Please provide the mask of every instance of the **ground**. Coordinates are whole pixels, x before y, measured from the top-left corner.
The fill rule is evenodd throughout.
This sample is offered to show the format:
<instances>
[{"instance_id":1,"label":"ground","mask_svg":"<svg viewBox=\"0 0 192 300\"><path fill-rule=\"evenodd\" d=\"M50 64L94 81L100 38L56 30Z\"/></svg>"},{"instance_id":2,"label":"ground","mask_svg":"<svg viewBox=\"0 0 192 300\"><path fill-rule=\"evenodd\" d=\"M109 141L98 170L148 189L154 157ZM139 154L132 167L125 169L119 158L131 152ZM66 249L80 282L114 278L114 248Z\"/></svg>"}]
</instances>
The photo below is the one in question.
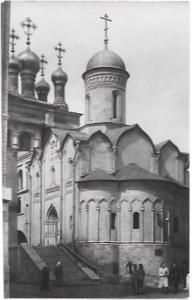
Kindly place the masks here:
<instances>
[{"instance_id":1,"label":"ground","mask_svg":"<svg viewBox=\"0 0 192 300\"><path fill-rule=\"evenodd\" d=\"M40 286L31 285L25 284L11 284L10 298L148 298L177 298L177 299L189 297L189 293L181 290L176 294L170 292L166 295L162 294L158 288L153 288L145 287L144 295L140 296L136 295L133 295L132 290L130 285L124 284L110 284L88 285L68 285L61 287L52 286L48 292L43 292L40 290Z\"/></svg>"}]
</instances>

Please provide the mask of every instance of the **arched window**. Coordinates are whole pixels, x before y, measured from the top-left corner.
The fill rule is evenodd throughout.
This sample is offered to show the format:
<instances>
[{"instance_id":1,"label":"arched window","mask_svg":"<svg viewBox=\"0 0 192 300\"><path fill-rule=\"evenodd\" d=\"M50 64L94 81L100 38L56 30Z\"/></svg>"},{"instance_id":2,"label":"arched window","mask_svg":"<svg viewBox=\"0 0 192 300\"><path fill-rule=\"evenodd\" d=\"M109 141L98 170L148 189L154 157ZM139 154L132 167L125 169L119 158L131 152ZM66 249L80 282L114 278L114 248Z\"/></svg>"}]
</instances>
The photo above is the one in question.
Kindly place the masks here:
<instances>
[{"instance_id":1,"label":"arched window","mask_svg":"<svg viewBox=\"0 0 192 300\"><path fill-rule=\"evenodd\" d=\"M17 200L17 212L18 214L21 213L21 200L19 197Z\"/></svg>"},{"instance_id":2,"label":"arched window","mask_svg":"<svg viewBox=\"0 0 192 300\"><path fill-rule=\"evenodd\" d=\"M20 150L24 150L27 151L31 150L31 134L28 133L28 132L24 132L20 134L19 141L19 146Z\"/></svg>"},{"instance_id":3,"label":"arched window","mask_svg":"<svg viewBox=\"0 0 192 300\"><path fill-rule=\"evenodd\" d=\"M53 167L51 167L51 185L55 185L55 168Z\"/></svg>"},{"instance_id":4,"label":"arched window","mask_svg":"<svg viewBox=\"0 0 192 300\"><path fill-rule=\"evenodd\" d=\"M112 114L113 118L117 118L117 99L118 93L115 89L112 93L113 94L113 98L112 102L113 100L112 109Z\"/></svg>"},{"instance_id":5,"label":"arched window","mask_svg":"<svg viewBox=\"0 0 192 300\"><path fill-rule=\"evenodd\" d=\"M90 95L88 94L86 94L86 98L87 108L87 118L89 122L91 119L91 104Z\"/></svg>"},{"instance_id":6,"label":"arched window","mask_svg":"<svg viewBox=\"0 0 192 300\"><path fill-rule=\"evenodd\" d=\"M116 229L116 213L113 213L112 211L111 216L111 229L114 229L112 230Z\"/></svg>"},{"instance_id":7,"label":"arched window","mask_svg":"<svg viewBox=\"0 0 192 300\"><path fill-rule=\"evenodd\" d=\"M19 170L18 175L18 188L19 192L21 190L23 190L23 174L22 170Z\"/></svg>"},{"instance_id":8,"label":"arched window","mask_svg":"<svg viewBox=\"0 0 192 300\"><path fill-rule=\"evenodd\" d=\"M138 212L134 212L133 215L133 229L139 229L139 213Z\"/></svg>"},{"instance_id":9,"label":"arched window","mask_svg":"<svg viewBox=\"0 0 192 300\"><path fill-rule=\"evenodd\" d=\"M179 233L179 217L175 216L173 218L173 232L175 233Z\"/></svg>"}]
</instances>

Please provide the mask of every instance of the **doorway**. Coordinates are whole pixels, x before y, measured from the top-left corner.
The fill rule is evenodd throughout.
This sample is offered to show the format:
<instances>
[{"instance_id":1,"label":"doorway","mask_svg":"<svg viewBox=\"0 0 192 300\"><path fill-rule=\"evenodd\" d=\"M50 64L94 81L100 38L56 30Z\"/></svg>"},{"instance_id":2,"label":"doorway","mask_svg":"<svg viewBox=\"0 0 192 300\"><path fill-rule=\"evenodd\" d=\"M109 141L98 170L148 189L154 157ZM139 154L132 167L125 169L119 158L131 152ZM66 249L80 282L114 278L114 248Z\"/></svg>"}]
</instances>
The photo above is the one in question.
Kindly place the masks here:
<instances>
[{"instance_id":1,"label":"doorway","mask_svg":"<svg viewBox=\"0 0 192 300\"><path fill-rule=\"evenodd\" d=\"M59 222L58 215L56 209L52 204L47 213L47 216L45 224L45 246L49 246L51 245L55 246L58 244L59 236L58 224Z\"/></svg>"}]
</instances>

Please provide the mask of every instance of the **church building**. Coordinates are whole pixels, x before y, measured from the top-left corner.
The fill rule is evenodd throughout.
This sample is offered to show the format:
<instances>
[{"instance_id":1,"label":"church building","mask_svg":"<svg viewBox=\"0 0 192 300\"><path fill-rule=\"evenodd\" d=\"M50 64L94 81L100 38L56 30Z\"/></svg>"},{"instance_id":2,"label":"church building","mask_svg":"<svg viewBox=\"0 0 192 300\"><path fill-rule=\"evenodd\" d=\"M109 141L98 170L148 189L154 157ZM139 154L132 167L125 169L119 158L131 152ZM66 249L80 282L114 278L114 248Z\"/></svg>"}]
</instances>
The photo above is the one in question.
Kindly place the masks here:
<instances>
[{"instance_id":1,"label":"church building","mask_svg":"<svg viewBox=\"0 0 192 300\"><path fill-rule=\"evenodd\" d=\"M19 243L27 243L33 246L45 247L66 244L90 263L96 266L104 276L112 275L125 276L125 267L127 263L142 263L148 276L157 276L160 263L164 261L169 263L174 259L179 262L188 261L189 227L189 188L188 169L189 159L188 154L183 152L170 140L155 145L149 135L137 124L126 125L126 89L130 75L122 58L108 48L107 26L105 30L104 48L89 58L82 77L85 87L84 103L85 107L85 124L80 126L80 113L69 111L70 104L65 97L65 87L68 77L62 68L62 54L64 50L60 42L55 49L58 53L58 66L51 76L54 88L54 103L50 104L47 100L50 87L45 78L44 72L46 61L44 55L40 58L30 49L30 35L27 35L27 48L15 58L13 50L9 64L9 124L8 148L17 152L17 166L18 188L16 193L17 209L17 227ZM22 25L32 30L34 25L28 17ZM35 82L36 74L41 70L42 80ZM19 75L21 80L21 92L18 87ZM105 14L104 19L106 23L111 20Z\"/></svg>"}]
</instances>

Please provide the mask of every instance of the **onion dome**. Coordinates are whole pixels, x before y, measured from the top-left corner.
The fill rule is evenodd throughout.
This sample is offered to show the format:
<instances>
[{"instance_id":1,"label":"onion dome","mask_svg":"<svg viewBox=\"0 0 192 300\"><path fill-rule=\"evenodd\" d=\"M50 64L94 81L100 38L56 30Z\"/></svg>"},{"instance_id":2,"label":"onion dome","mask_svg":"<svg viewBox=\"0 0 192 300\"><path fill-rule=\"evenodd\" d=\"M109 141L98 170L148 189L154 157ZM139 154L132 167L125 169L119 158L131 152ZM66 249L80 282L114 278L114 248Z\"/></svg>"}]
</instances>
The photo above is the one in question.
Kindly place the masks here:
<instances>
[{"instance_id":1,"label":"onion dome","mask_svg":"<svg viewBox=\"0 0 192 300\"><path fill-rule=\"evenodd\" d=\"M50 90L50 85L46 82L44 78L43 78L35 85L35 89L36 91L38 96L38 100L47 102L47 96Z\"/></svg>"},{"instance_id":2,"label":"onion dome","mask_svg":"<svg viewBox=\"0 0 192 300\"><path fill-rule=\"evenodd\" d=\"M17 57L21 65L21 69L26 70L26 69L32 71L30 72L37 73L40 69L40 58L32 51L31 51L30 47L27 47L25 51L21 52Z\"/></svg>"},{"instance_id":3,"label":"onion dome","mask_svg":"<svg viewBox=\"0 0 192 300\"><path fill-rule=\"evenodd\" d=\"M46 82L44 78L43 78L35 85L36 91L43 90L48 91L49 93L50 89L50 85Z\"/></svg>"},{"instance_id":4,"label":"onion dome","mask_svg":"<svg viewBox=\"0 0 192 300\"><path fill-rule=\"evenodd\" d=\"M11 50L11 55L9 59L8 74L9 72L8 81L8 90L18 95L18 75L21 68L21 65L17 58L15 56L15 52L16 40L20 39L19 38L19 37L14 29L12 29L9 35L9 43L11 47L10 52Z\"/></svg>"},{"instance_id":5,"label":"onion dome","mask_svg":"<svg viewBox=\"0 0 192 300\"><path fill-rule=\"evenodd\" d=\"M63 48L61 43L57 43L59 44L54 48L58 52L57 56L58 60L58 66L57 70L53 72L51 78L53 82L54 86L54 95L55 93L54 105L58 107L58 109L68 109L68 106L66 102L65 101L65 86L68 79L68 77L61 67L62 63L62 57L63 59L62 53L66 52L65 51L65 49Z\"/></svg>"},{"instance_id":6,"label":"onion dome","mask_svg":"<svg viewBox=\"0 0 192 300\"><path fill-rule=\"evenodd\" d=\"M51 78L53 82L60 81L64 83L66 83L68 79L68 78L67 74L63 71L61 67L60 67L55 71L53 72Z\"/></svg>"},{"instance_id":7,"label":"onion dome","mask_svg":"<svg viewBox=\"0 0 192 300\"><path fill-rule=\"evenodd\" d=\"M88 62L86 69L86 71L88 71L92 69L104 67L109 67L121 69L125 71L126 69L125 65L123 61L119 55L107 49L104 49L104 50L97 52Z\"/></svg>"}]
</instances>

